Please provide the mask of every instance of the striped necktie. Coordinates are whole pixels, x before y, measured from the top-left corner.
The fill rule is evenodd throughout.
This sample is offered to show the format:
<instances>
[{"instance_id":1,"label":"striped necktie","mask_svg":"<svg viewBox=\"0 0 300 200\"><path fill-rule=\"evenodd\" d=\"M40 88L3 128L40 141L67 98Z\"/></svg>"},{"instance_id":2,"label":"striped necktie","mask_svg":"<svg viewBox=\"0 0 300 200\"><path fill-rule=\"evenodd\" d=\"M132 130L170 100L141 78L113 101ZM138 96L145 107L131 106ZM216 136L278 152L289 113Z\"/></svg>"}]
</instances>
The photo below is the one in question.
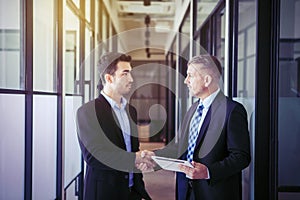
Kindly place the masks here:
<instances>
[{"instance_id":1,"label":"striped necktie","mask_svg":"<svg viewBox=\"0 0 300 200\"><path fill-rule=\"evenodd\" d=\"M197 108L193 118L190 124L189 134L188 147L187 161L192 162L193 160L193 156L196 144L197 138L199 133L198 131L199 125L201 118L204 107L202 103L203 102L200 102Z\"/></svg>"}]
</instances>

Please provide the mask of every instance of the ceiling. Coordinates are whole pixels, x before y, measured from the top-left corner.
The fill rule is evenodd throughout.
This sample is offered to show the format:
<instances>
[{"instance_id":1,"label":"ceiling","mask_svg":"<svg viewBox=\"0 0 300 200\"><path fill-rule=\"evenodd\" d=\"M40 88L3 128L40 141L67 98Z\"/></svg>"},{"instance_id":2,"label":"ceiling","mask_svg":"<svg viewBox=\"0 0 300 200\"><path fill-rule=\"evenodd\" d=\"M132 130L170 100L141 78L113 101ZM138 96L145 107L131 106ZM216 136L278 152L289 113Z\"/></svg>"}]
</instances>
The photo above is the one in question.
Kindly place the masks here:
<instances>
[{"instance_id":1,"label":"ceiling","mask_svg":"<svg viewBox=\"0 0 300 200\"><path fill-rule=\"evenodd\" d=\"M178 7L178 0L118 0L115 5L117 8L119 24L119 30L121 34L123 46L125 51L130 53L135 59L146 60L152 59L155 60L165 60L165 50L169 35L174 29L174 22L176 10L180 9L180 4ZM215 8L220 0L197 0L197 26L199 27ZM189 35L190 25L190 18L188 15L181 29L183 34ZM143 2L150 2L150 5L145 6ZM149 16L149 23L146 23L146 16ZM147 54L146 49L148 46L150 54Z\"/></svg>"},{"instance_id":2,"label":"ceiling","mask_svg":"<svg viewBox=\"0 0 300 200\"><path fill-rule=\"evenodd\" d=\"M175 0L153 0L149 1L151 5L145 6L143 0L117 0L117 7L119 22L119 30L122 34L123 46L125 46L127 51L129 51L133 54L135 58L143 60L152 59L156 60L165 59L164 53L165 51L165 46L169 32L173 29L173 25L175 14ZM148 46L150 54L147 54L146 50ZM149 16L148 21L145 19L147 15Z\"/></svg>"}]
</instances>

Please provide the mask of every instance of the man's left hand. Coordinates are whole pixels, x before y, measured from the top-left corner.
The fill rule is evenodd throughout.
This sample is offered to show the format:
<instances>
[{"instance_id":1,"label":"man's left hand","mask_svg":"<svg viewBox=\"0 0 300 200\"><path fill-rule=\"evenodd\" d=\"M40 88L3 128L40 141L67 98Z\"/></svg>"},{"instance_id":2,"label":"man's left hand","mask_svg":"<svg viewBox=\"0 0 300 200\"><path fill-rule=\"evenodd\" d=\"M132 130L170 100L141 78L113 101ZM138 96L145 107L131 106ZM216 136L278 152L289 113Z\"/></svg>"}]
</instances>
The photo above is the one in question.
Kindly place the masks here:
<instances>
[{"instance_id":1,"label":"man's left hand","mask_svg":"<svg viewBox=\"0 0 300 200\"><path fill-rule=\"evenodd\" d=\"M184 173L191 179L207 179L208 177L208 170L206 166L200 163L199 163L192 161L192 165L195 167L193 168L180 164L179 167L179 169Z\"/></svg>"}]
</instances>

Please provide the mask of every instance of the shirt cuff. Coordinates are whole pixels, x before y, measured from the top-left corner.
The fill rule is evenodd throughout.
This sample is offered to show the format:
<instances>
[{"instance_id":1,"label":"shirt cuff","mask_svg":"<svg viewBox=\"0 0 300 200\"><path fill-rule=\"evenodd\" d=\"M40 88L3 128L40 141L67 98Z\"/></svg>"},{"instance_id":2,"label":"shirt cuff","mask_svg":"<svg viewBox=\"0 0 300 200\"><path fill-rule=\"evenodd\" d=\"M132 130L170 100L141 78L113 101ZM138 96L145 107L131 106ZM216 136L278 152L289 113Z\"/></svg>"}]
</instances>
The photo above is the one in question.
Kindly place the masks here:
<instances>
[{"instance_id":1,"label":"shirt cuff","mask_svg":"<svg viewBox=\"0 0 300 200\"><path fill-rule=\"evenodd\" d=\"M207 169L207 178L205 179L210 179L210 174L208 168Z\"/></svg>"}]
</instances>

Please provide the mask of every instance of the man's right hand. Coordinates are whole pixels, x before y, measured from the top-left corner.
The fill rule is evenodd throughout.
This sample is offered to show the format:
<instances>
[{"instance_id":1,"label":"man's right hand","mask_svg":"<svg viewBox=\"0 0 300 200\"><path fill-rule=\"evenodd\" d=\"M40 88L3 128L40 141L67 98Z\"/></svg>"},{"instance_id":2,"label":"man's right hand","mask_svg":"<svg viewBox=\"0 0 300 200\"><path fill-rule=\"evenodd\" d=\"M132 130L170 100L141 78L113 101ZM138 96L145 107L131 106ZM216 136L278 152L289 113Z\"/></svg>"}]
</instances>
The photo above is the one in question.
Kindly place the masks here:
<instances>
[{"instance_id":1,"label":"man's right hand","mask_svg":"<svg viewBox=\"0 0 300 200\"><path fill-rule=\"evenodd\" d=\"M156 165L154 161L152 160L151 156L153 156L155 155L154 152L146 150L141 151L137 152L136 153L136 158L135 162L137 169L138 169L144 172L147 171L153 171L153 169Z\"/></svg>"}]
</instances>

